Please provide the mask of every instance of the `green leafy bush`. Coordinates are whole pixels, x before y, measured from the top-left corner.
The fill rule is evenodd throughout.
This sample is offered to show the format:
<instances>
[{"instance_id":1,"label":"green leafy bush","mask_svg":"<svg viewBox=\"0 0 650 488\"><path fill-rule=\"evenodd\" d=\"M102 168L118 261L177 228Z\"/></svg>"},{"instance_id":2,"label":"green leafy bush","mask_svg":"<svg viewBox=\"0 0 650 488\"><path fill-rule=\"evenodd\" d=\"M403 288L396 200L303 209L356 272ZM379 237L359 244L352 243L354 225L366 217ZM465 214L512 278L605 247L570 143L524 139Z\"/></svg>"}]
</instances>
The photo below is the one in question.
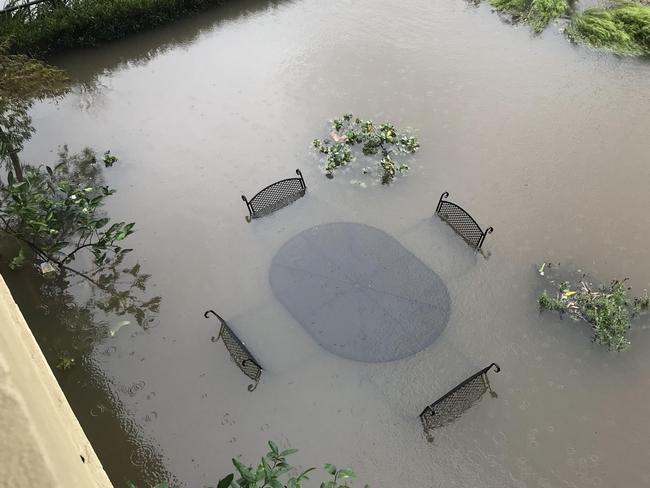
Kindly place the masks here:
<instances>
[{"instance_id":1,"label":"green leafy bush","mask_svg":"<svg viewBox=\"0 0 650 488\"><path fill-rule=\"evenodd\" d=\"M569 4L567 0L490 0L490 3L496 10L510 14L516 20L521 20L527 22L535 32L539 33L545 29L551 21L565 14L569 11Z\"/></svg>"},{"instance_id":2,"label":"green leafy bush","mask_svg":"<svg viewBox=\"0 0 650 488\"><path fill-rule=\"evenodd\" d=\"M569 9L569 4L567 0L532 0L526 17L527 21L531 26L535 32L540 32L544 30L551 21L567 13Z\"/></svg>"},{"instance_id":3,"label":"green leafy bush","mask_svg":"<svg viewBox=\"0 0 650 488\"><path fill-rule=\"evenodd\" d=\"M287 462L287 457L299 451L295 449L280 450L276 444L271 441L269 443L270 451L262 458L260 463L255 466L247 465L235 459L232 460L240 478L236 479L234 474L229 475L219 481L217 488L301 488L304 482L309 480L308 474L314 472L317 468L312 468L299 472ZM325 464L323 468L331 477L331 479L320 483L320 488L347 488L349 480L357 477L353 471L345 468L339 470L334 464Z\"/></svg>"},{"instance_id":4,"label":"green leafy bush","mask_svg":"<svg viewBox=\"0 0 650 488\"><path fill-rule=\"evenodd\" d=\"M562 311L564 307L561 300L557 297L553 297L548 295L546 289L539 298L538 301L541 310Z\"/></svg>"},{"instance_id":5,"label":"green leafy bush","mask_svg":"<svg viewBox=\"0 0 650 488\"><path fill-rule=\"evenodd\" d=\"M621 54L632 55L650 55L650 6L634 3L626 3L621 5L605 8L599 8L589 9L573 16L567 29L567 33L571 39L583 42L594 47L607 49Z\"/></svg>"},{"instance_id":6,"label":"green leafy bush","mask_svg":"<svg viewBox=\"0 0 650 488\"><path fill-rule=\"evenodd\" d=\"M490 3L497 11L509 13L516 19L522 18L530 7L530 2L527 0L490 0Z\"/></svg>"},{"instance_id":7,"label":"green leafy bush","mask_svg":"<svg viewBox=\"0 0 650 488\"><path fill-rule=\"evenodd\" d=\"M395 159L401 154L414 154L420 147L419 143L415 137L408 133L399 131L390 123L379 124L369 121L356 118L351 114L345 114L342 118L332 120L330 137L322 140L316 138L313 142L313 147L322 154L326 155L326 175L331 178L335 170L351 163L354 159L352 147L361 144L363 156L373 156L381 153L382 158L377 163L382 171L382 183L387 184L391 182L397 174L404 174L409 168L408 164L400 163ZM364 173L371 171L364 168Z\"/></svg>"},{"instance_id":8,"label":"green leafy bush","mask_svg":"<svg viewBox=\"0 0 650 488\"><path fill-rule=\"evenodd\" d=\"M550 296L545 290L538 301L541 310L549 310L567 314L575 320L584 320L590 324L593 332L593 341L598 344L606 345L610 350L617 351L625 350L630 344L627 334L631 326L631 321L641 312L648 309L650 305L650 297L646 291L642 297L630 298L626 293L630 290L625 284L625 280L614 280L610 284L594 287L584 279L573 285L567 281L557 284L555 296ZM539 273L544 275L543 266Z\"/></svg>"},{"instance_id":9,"label":"green leafy bush","mask_svg":"<svg viewBox=\"0 0 650 488\"><path fill-rule=\"evenodd\" d=\"M0 186L0 232L12 237L27 246L40 260L66 269L82 250L90 251L97 266L103 265L109 256L118 256L129 251L118 244L133 232L134 223L114 222L100 212L106 198L113 194L113 190L97 181L98 164L94 153L88 149L79 155L70 156L66 149L60 155L60 162L55 167L25 167L22 180L16 179L10 170L6 184ZM12 262L15 266L17 261L24 261L24 255L19 254Z\"/></svg>"}]
</instances>

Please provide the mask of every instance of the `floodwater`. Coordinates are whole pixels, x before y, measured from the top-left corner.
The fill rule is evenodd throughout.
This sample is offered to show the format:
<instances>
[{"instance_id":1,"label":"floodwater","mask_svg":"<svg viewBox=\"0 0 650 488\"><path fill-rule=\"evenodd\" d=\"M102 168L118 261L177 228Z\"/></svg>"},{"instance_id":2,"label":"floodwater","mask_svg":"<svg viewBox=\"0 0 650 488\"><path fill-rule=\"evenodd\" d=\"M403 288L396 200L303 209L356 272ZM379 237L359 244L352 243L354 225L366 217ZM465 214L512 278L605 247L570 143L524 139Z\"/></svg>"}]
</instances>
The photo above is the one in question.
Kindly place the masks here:
<instances>
[{"instance_id":1,"label":"floodwater","mask_svg":"<svg viewBox=\"0 0 650 488\"><path fill-rule=\"evenodd\" d=\"M304 467L327 462L354 467L361 481L373 487L650 487L650 424L646 418L650 395L650 334L647 317L636 323L630 350L617 355L591 343L588 326L537 312L536 298L545 285L535 269L543 260L575 264L603 282L626 276L637 295L650 286L649 148L650 106L650 63L593 51L569 44L554 27L534 38L526 27L509 25L486 7L455 0L414 0L403 2L297 0L282 2L234 2L160 29L97 48L67 53L53 60L68 69L76 84L72 93L57 104L41 103L33 111L37 133L23 155L32 162L50 162L58 145L109 149L121 159L104 177L118 192L106 210L116 219L137 221L137 233L129 239L130 259L151 275L146 293L162 297L161 309L144 328L133 324L93 341L85 363L57 374L116 484L132 475L142 482L169 475L175 486L204 487L231 471L231 457L256 462L269 439L301 449L293 461ZM451 301L449 324L432 346L405 360L370 364L347 360L324 351L273 296L268 275L273 256L288 240L308 228L330 222L353 222L373 226L390 235L444 279ZM326 120L346 112L415 129L422 145L408 174L387 188L355 169L327 180L309 142L327 134ZM498 399L488 397L426 442L418 417L421 410L461 380L494 361L503 369L490 377ZM290 176L300 167L308 185L307 196L271 216L248 223L241 193L250 196L270 182ZM495 227L484 246L485 255L476 255L447 226L431 216L442 191L469 210L481 225ZM207 308L218 310L265 368L254 393L216 336L216 322L202 318ZM6 273L29 321L42 315L38 297L22 274ZM62 324L43 316L35 330L47 350ZM112 404L105 420L94 406Z\"/></svg>"}]
</instances>

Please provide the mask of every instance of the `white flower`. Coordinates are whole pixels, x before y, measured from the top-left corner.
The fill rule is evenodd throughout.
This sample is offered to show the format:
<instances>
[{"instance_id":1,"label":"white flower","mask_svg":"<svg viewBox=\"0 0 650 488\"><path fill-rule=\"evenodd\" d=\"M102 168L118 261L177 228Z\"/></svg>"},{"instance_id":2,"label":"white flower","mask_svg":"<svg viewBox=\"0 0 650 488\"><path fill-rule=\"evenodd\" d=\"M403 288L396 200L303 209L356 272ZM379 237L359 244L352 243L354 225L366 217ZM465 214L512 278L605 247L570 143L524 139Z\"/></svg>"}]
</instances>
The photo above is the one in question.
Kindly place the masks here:
<instances>
[{"instance_id":1,"label":"white flower","mask_svg":"<svg viewBox=\"0 0 650 488\"><path fill-rule=\"evenodd\" d=\"M76 198L76 195L71 195L70 198L72 200L76 200L77 196Z\"/></svg>"}]
</instances>

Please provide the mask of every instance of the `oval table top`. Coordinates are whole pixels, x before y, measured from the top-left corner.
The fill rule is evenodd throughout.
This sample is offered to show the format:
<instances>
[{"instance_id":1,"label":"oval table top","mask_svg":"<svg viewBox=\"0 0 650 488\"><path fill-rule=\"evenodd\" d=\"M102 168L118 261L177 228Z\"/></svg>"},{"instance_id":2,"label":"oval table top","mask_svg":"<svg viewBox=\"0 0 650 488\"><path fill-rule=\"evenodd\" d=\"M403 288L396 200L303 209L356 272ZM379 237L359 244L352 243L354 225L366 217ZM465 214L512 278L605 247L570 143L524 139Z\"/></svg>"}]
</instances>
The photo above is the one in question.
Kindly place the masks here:
<instances>
[{"instance_id":1,"label":"oval table top","mask_svg":"<svg viewBox=\"0 0 650 488\"><path fill-rule=\"evenodd\" d=\"M445 328L449 318L450 302L448 291L440 277L394 238L377 228L357 223L331 223L313 227L302 232L285 243L273 258L270 271L270 283L275 296L322 347L334 354L353 360L368 362L381 362L401 359L417 353L432 344Z\"/></svg>"}]
</instances>

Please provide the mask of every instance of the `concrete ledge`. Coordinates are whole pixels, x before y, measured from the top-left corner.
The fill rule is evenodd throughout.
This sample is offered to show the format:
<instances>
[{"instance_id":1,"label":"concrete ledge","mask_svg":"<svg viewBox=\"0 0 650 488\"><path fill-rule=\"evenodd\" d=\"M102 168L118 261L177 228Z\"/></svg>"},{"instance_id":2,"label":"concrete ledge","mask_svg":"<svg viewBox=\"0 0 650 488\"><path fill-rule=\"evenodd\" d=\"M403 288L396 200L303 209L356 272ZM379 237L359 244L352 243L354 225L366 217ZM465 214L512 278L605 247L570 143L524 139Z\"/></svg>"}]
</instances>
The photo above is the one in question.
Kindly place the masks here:
<instances>
[{"instance_id":1,"label":"concrete ledge","mask_svg":"<svg viewBox=\"0 0 650 488\"><path fill-rule=\"evenodd\" d=\"M78 422L3 279L0 276L0 485L15 488L87 488L108 488L112 486L95 453Z\"/></svg>"}]
</instances>

